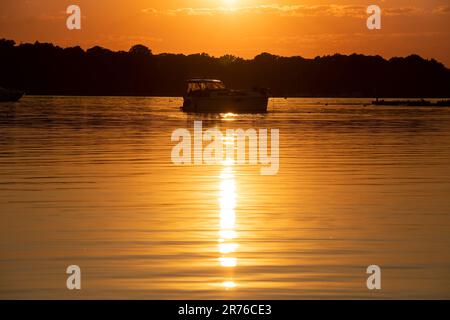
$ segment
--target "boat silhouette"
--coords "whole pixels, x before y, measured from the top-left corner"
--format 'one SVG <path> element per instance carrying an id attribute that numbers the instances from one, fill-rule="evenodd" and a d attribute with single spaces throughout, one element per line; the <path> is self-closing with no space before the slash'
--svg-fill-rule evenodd
<path id="1" fill-rule="evenodd" d="M 213 79 L 191 79 L 187 81 L 187 91 L 184 97 L 184 102 L 182 108 L 183 111 L 191 113 L 263 113 L 267 112 L 268 99 L 269 97 L 267 89 L 261 89 L 255 88 L 252 90 L 232 90 L 227 88 L 221 80 Z"/>

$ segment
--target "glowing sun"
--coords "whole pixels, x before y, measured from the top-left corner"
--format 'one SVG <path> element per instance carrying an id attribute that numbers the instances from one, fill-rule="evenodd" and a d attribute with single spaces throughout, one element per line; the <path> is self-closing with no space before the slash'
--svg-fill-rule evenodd
<path id="1" fill-rule="evenodd" d="M 230 7 L 236 4 L 237 2 L 237 0 L 222 0 L 225 5 Z"/>

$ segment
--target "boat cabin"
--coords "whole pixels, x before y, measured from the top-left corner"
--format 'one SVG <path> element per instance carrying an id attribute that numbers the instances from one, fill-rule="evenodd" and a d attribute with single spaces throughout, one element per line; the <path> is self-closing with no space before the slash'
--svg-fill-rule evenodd
<path id="1" fill-rule="evenodd" d="M 194 93 L 198 93 L 206 91 L 225 90 L 226 90 L 226 88 L 223 82 L 219 80 L 213 79 L 191 79 L 187 81 L 188 85 L 187 90 L 187 94 L 190 95 Z"/>

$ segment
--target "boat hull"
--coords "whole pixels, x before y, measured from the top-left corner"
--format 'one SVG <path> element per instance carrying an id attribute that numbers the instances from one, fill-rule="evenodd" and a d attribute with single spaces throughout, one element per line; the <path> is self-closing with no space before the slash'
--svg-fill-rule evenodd
<path id="1" fill-rule="evenodd" d="M 268 104 L 268 96 L 260 95 L 255 95 L 253 96 L 230 96 L 208 97 L 185 97 L 182 109 L 183 111 L 193 113 L 266 113 Z"/>

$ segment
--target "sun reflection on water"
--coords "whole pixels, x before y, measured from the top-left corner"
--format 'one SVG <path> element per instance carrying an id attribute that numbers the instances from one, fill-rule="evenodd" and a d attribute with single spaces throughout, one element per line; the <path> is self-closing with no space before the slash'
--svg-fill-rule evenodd
<path id="1" fill-rule="evenodd" d="M 227 273 L 228 279 L 222 283 L 223 287 L 230 289 L 236 287 L 236 284 L 233 280 L 233 268 L 237 266 L 237 259 L 234 255 L 239 245 L 236 241 L 237 235 L 235 230 L 236 222 L 236 215 L 235 211 L 236 205 L 236 185 L 233 167 L 234 162 L 232 159 L 223 161 L 223 168 L 220 177 L 220 195 L 219 199 L 220 207 L 220 226 L 218 244 L 218 250 L 220 254 L 219 260 L 220 266 L 227 269 Z"/>
<path id="2" fill-rule="evenodd" d="M 221 119 L 224 121 L 234 121 L 237 115 L 237 114 L 229 112 L 230 113 L 223 114 L 221 115 Z"/>
<path id="3" fill-rule="evenodd" d="M 226 289 L 234 288 L 236 287 L 236 283 L 232 281 L 225 281 L 224 280 L 223 285 Z"/>

